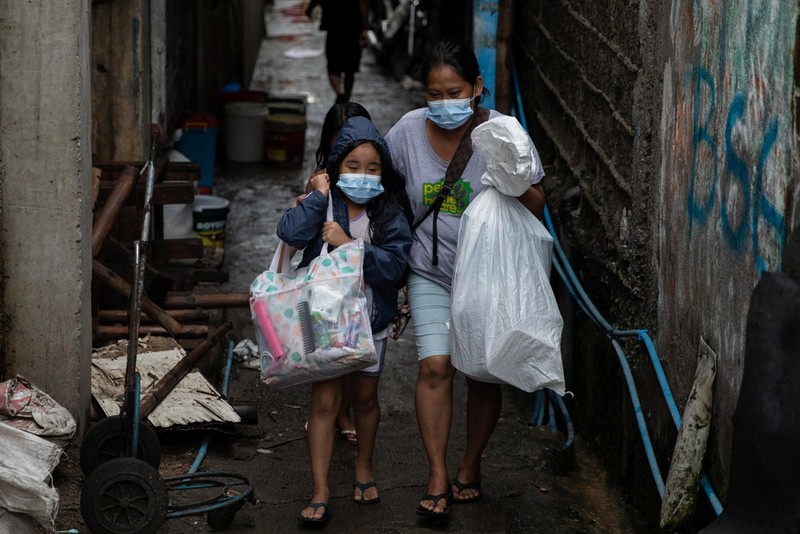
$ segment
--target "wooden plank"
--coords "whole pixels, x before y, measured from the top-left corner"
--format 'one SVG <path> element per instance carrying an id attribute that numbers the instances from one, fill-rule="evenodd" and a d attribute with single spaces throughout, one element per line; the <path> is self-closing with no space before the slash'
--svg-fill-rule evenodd
<path id="1" fill-rule="evenodd" d="M 185 309 L 197 307 L 205 309 L 240 308 L 249 308 L 249 292 L 236 293 L 182 294 L 169 293 L 162 303 L 163 309 Z"/>
<path id="2" fill-rule="evenodd" d="M 95 216 L 92 229 L 92 257 L 96 259 L 108 235 L 119 216 L 125 201 L 128 197 L 134 185 L 137 171 L 133 167 L 129 166 L 123 170 L 99 213 Z"/>
<path id="3" fill-rule="evenodd" d="M 200 260 L 203 256 L 203 246 L 201 238 L 187 238 L 183 239 L 155 240 L 150 243 L 154 261 L 163 261 L 189 259 Z"/>
<path id="4" fill-rule="evenodd" d="M 97 260 L 93 260 L 93 268 L 92 273 L 104 286 L 129 299 L 132 293 L 132 289 L 131 284 L 109 269 Z M 157 322 L 169 331 L 173 335 L 178 335 L 182 330 L 182 325 L 168 314 L 151 300 L 147 295 L 142 295 L 141 300 L 141 309 Z"/>
<path id="5" fill-rule="evenodd" d="M 95 159 L 120 160 L 137 158 L 149 154 L 151 117 L 150 100 L 149 0 L 128 0 L 124 2 L 91 2 L 92 53 L 91 62 L 93 67 L 91 79 L 93 112 L 91 145 Z"/>
<path id="6" fill-rule="evenodd" d="M 159 175 L 160 181 L 190 181 L 194 182 L 199 180 L 201 172 L 199 163 L 187 162 L 167 162 Z M 146 162 L 142 161 L 108 161 L 93 163 L 93 167 L 101 169 L 100 180 L 105 181 L 114 181 L 126 166 L 132 166 L 140 170 L 143 168 Z"/>
<path id="7" fill-rule="evenodd" d="M 95 339 L 104 341 L 113 340 L 126 339 L 130 333 L 128 325 L 105 325 L 99 324 L 94 327 L 93 331 Z M 207 337 L 209 329 L 207 325 L 202 325 L 182 324 L 180 331 L 176 333 L 174 337 L 178 339 L 201 339 Z M 149 335 L 162 337 L 171 335 L 171 333 L 161 326 L 147 325 L 140 325 L 138 331 L 140 336 L 145 336 Z"/>
<path id="8" fill-rule="evenodd" d="M 181 323 L 190 324 L 205 323 L 210 320 L 210 313 L 197 309 L 188 309 L 184 310 L 178 309 L 174 310 L 168 310 L 167 313 Z M 122 323 L 127 324 L 128 320 L 128 311 L 123 309 L 116 309 L 112 310 L 100 310 L 97 315 L 100 322 L 105 323 Z M 142 314 L 140 318 L 140 324 L 152 323 L 153 321 L 148 315 Z"/>
<path id="9" fill-rule="evenodd" d="M 155 183 L 154 186 L 152 200 L 154 205 L 165 204 L 190 204 L 194 202 L 194 196 L 195 188 L 193 183 L 188 181 L 174 180 Z M 146 188 L 146 184 L 140 181 L 135 184 L 131 194 L 129 194 L 125 200 L 125 205 L 139 206 L 143 206 Z M 109 197 L 114 188 L 114 182 L 110 181 L 101 181 L 98 197 L 98 202 L 105 202 Z"/>

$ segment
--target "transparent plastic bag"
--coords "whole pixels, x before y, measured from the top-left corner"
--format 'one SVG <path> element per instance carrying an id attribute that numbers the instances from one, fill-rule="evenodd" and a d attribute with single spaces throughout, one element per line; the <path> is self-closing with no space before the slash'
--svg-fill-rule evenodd
<path id="1" fill-rule="evenodd" d="M 264 272 L 252 283 L 250 304 L 261 361 L 261 378 L 268 386 L 283 387 L 333 378 L 370 366 L 377 361 L 368 315 L 363 283 L 363 267 L 364 245 L 361 238 L 313 259 L 308 266 L 289 273 Z"/>

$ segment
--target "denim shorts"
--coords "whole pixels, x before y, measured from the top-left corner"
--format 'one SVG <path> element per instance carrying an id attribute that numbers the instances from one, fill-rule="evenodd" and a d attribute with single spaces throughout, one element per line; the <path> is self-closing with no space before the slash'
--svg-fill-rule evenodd
<path id="1" fill-rule="evenodd" d="M 450 309 L 451 299 L 449 291 L 436 283 L 414 273 L 410 273 L 408 280 L 408 297 L 418 352 L 418 359 L 422 360 L 433 355 L 451 355 L 450 332 Z"/>

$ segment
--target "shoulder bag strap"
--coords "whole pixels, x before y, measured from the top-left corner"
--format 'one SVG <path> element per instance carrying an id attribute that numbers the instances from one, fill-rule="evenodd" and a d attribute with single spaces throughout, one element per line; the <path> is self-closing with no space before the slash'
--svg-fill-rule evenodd
<path id="1" fill-rule="evenodd" d="M 438 265 L 438 237 L 437 226 L 439 209 L 450 194 L 455 183 L 463 173 L 472 155 L 472 145 L 471 134 L 476 126 L 488 120 L 489 110 L 485 108 L 477 107 L 473 115 L 473 119 L 469 127 L 463 134 L 458 147 L 448 166 L 442 186 L 433 203 L 420 219 L 413 224 L 411 228 L 413 232 L 429 215 L 433 214 L 433 221 L 432 240 L 433 244 L 432 255 L 432 265 Z"/>

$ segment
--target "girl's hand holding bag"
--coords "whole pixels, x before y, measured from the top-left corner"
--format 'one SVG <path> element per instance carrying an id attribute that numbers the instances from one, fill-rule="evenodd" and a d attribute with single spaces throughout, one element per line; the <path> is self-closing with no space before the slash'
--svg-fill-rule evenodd
<path id="1" fill-rule="evenodd" d="M 271 269 L 260 274 L 250 286 L 250 303 L 261 360 L 261 379 L 268 385 L 282 387 L 333 378 L 370 366 L 377 361 L 364 291 L 363 276 L 364 241 L 358 238 L 314 259 L 307 266 L 292 272 L 281 270 L 281 248 L 288 248 L 284 242 L 280 244 Z"/>

